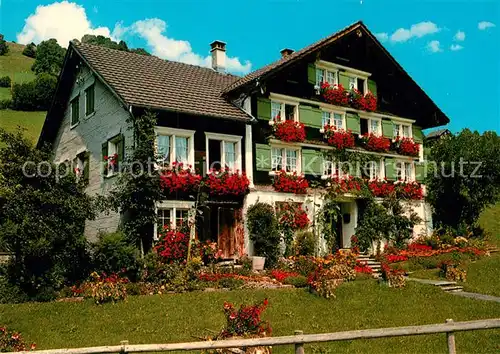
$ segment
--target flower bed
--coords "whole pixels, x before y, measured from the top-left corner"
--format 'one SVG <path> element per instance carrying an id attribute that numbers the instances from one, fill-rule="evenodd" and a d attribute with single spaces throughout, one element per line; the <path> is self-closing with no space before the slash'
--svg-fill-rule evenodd
<path id="1" fill-rule="evenodd" d="M 401 269 L 395 268 L 391 268 L 388 264 L 384 263 L 381 264 L 382 275 L 382 279 L 386 281 L 387 282 L 389 286 L 396 288 L 401 288 L 405 286 L 406 285 L 406 281 L 404 275 L 405 275 L 405 271 Z"/>
<path id="2" fill-rule="evenodd" d="M 364 147 L 366 150 L 378 152 L 388 152 L 390 148 L 391 144 L 390 140 L 387 138 L 382 136 L 378 136 L 372 133 L 368 134 L 365 134 L 361 136 L 361 143 Z"/>
<path id="3" fill-rule="evenodd" d="M 404 137 L 396 140 L 395 144 L 395 148 L 398 153 L 403 155 L 412 156 L 418 156 L 419 154 L 419 144 L 414 142 L 413 139 Z"/>
<path id="4" fill-rule="evenodd" d="M 0 352 L 17 352 L 31 350 L 36 350 L 36 344 L 32 343 L 28 348 L 21 335 L 19 332 L 9 331 L 6 326 L 0 326 Z"/>
<path id="5" fill-rule="evenodd" d="M 275 137 L 280 140 L 286 142 L 302 142 L 306 139 L 305 127 L 303 123 L 292 121 L 294 120 L 287 120 L 283 121 L 275 122 L 273 128 Z"/>
<path id="6" fill-rule="evenodd" d="M 333 177 L 328 180 L 329 187 L 334 193 L 339 194 L 347 194 L 345 193 L 357 194 L 362 191 L 362 186 L 364 182 L 361 178 L 350 176 L 345 177 Z"/>
<path id="7" fill-rule="evenodd" d="M 278 281 L 282 283 L 283 282 L 288 278 L 292 277 L 296 277 L 300 275 L 296 272 L 285 271 L 277 269 L 275 269 L 271 271 L 271 276 Z"/>
<path id="8" fill-rule="evenodd" d="M 395 191 L 395 186 L 393 183 L 386 180 L 373 180 L 368 183 L 368 187 L 369 189 L 375 197 L 386 197 L 393 194 Z"/>
<path id="9" fill-rule="evenodd" d="M 224 196 L 241 197 L 249 192 L 249 187 L 250 183 L 245 173 L 241 174 L 237 172 L 233 173 L 226 170 L 222 172 L 211 171 L 204 181 L 205 186 L 207 187 L 211 196 Z"/>
<path id="10" fill-rule="evenodd" d="M 357 261 L 357 263 L 354 269 L 356 273 L 369 274 L 371 275 L 373 273 L 373 269 L 370 267 L 364 262 Z"/>
<path id="11" fill-rule="evenodd" d="M 423 199 L 423 190 L 421 186 L 418 182 L 410 182 L 398 181 L 396 185 L 396 192 L 399 198 L 406 199 L 419 200 Z"/>
<path id="12" fill-rule="evenodd" d="M 472 254 L 475 256 L 480 256 L 485 254 L 485 251 L 479 249 L 475 247 L 465 247 L 451 246 L 447 248 L 434 249 L 430 246 L 422 244 L 417 243 L 413 243 L 408 245 L 406 249 L 401 250 L 393 247 L 386 247 L 384 257 L 387 262 L 390 263 L 405 261 L 411 258 L 425 257 L 429 257 L 456 252 L 459 253 L 467 253 Z"/>
<path id="13" fill-rule="evenodd" d="M 333 126 L 327 125 L 324 128 L 324 135 L 329 145 L 341 150 L 348 148 L 353 148 L 355 145 L 355 140 L 354 136 L 350 130 L 347 131 L 342 129 L 337 129 Z"/>
<path id="14" fill-rule="evenodd" d="M 299 194 L 306 194 L 309 186 L 307 180 L 302 176 L 297 175 L 297 173 L 289 174 L 284 171 L 278 171 L 274 177 L 273 182 L 273 186 L 276 191 L 281 192 Z"/>
<path id="15" fill-rule="evenodd" d="M 160 180 L 161 186 L 165 193 L 169 194 L 184 193 L 196 192 L 201 182 L 202 177 L 194 172 L 190 166 L 184 167 L 182 163 L 178 164 L 174 162 L 171 169 L 162 173 L 160 176 Z"/>

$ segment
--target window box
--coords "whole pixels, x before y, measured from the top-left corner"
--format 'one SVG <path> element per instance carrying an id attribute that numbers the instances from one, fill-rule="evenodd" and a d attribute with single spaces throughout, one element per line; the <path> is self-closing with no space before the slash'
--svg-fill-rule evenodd
<path id="1" fill-rule="evenodd" d="M 344 176 L 342 177 L 334 177 L 327 179 L 327 186 L 333 193 L 338 195 L 349 194 L 360 194 L 362 191 L 362 187 L 364 182 L 361 178 L 350 176 Z"/>
<path id="2" fill-rule="evenodd" d="M 349 106 L 349 98 L 348 91 L 344 88 L 342 84 L 335 85 L 331 85 L 327 82 L 323 82 L 321 85 L 321 95 L 325 101 L 330 104 L 341 106 Z"/>
<path id="3" fill-rule="evenodd" d="M 192 193 L 197 193 L 199 187 L 202 179 L 202 177 L 194 172 L 191 166 L 189 165 L 185 168 L 182 163 L 178 164 L 174 162 L 171 169 L 163 172 L 160 176 L 160 180 L 161 186 L 165 194 L 172 196 L 173 195 L 180 196 Z"/>
<path id="4" fill-rule="evenodd" d="M 373 180 L 368 183 L 368 187 L 369 189 L 375 197 L 379 197 L 381 198 L 386 197 L 392 195 L 395 191 L 395 185 L 391 182 L 388 181 L 384 179 L 383 180 L 377 179 L 378 180 Z"/>
<path id="5" fill-rule="evenodd" d="M 273 128 L 275 137 L 280 140 L 286 142 L 303 142 L 306 137 L 305 128 L 303 123 L 297 122 L 290 120 L 280 121 L 275 123 Z"/>
<path id="6" fill-rule="evenodd" d="M 356 89 L 352 89 L 349 95 L 349 100 L 350 106 L 356 109 L 372 112 L 376 110 L 377 106 L 377 100 L 375 96 L 370 92 L 364 95 Z"/>
<path id="7" fill-rule="evenodd" d="M 411 182 L 403 181 L 398 181 L 395 183 L 397 196 L 403 199 L 415 200 L 419 200 L 423 199 L 423 190 L 421 185 L 415 181 Z"/>
<path id="8" fill-rule="evenodd" d="M 280 171 L 275 174 L 273 181 L 273 186 L 275 190 L 279 192 L 299 194 L 306 194 L 309 186 L 307 181 L 304 177 L 299 175 L 296 173 L 290 174 L 285 171 Z"/>
<path id="9" fill-rule="evenodd" d="M 339 150 L 343 150 L 347 148 L 353 148 L 355 145 L 355 140 L 354 136 L 350 130 L 347 131 L 342 129 L 338 129 L 334 126 L 326 125 L 324 128 L 324 136 L 328 143 L 328 145 L 332 146 Z"/>
<path id="10" fill-rule="evenodd" d="M 420 151 L 420 147 L 418 143 L 415 143 L 412 138 L 402 137 L 404 138 L 397 138 L 394 144 L 394 147 L 396 151 L 400 154 L 414 157 L 418 156 Z"/>
<path id="11" fill-rule="evenodd" d="M 249 188 L 250 182 L 245 174 L 241 174 L 237 172 L 233 173 L 228 170 L 223 171 L 225 172 L 219 172 L 213 171 L 208 175 L 204 181 L 205 186 L 208 188 L 208 192 L 211 197 L 215 197 L 222 196 L 226 197 L 230 196 L 235 197 L 241 197 L 245 195 L 249 192 Z"/>
<path id="12" fill-rule="evenodd" d="M 378 152 L 388 152 L 391 144 L 390 139 L 387 138 L 382 136 L 378 136 L 373 133 L 369 133 L 361 136 L 360 139 L 361 143 L 366 150 L 368 150 Z"/>

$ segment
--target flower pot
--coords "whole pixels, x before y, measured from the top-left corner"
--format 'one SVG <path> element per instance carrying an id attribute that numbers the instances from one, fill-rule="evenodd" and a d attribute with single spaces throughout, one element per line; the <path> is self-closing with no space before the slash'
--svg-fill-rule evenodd
<path id="1" fill-rule="evenodd" d="M 252 270 L 256 271 L 257 270 L 262 270 L 264 269 L 265 261 L 266 258 L 265 257 L 261 257 L 255 256 L 253 257 L 252 258 Z"/>

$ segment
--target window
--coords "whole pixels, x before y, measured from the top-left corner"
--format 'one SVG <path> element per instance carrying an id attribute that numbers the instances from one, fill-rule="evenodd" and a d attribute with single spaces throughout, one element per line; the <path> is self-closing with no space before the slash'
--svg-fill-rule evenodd
<path id="1" fill-rule="evenodd" d="M 85 101 L 86 99 L 85 112 L 86 116 L 88 116 L 95 112 L 95 91 L 94 84 L 90 86 L 85 90 Z"/>
<path id="2" fill-rule="evenodd" d="M 322 111 L 322 127 L 324 127 L 331 124 L 331 113 L 326 111 Z"/>
<path id="3" fill-rule="evenodd" d="M 317 86 L 321 86 L 321 85 L 325 80 L 324 81 L 325 74 L 325 70 L 316 68 L 316 84 Z"/>
<path id="4" fill-rule="evenodd" d="M 107 143 L 107 158 L 105 158 L 105 162 L 107 162 L 107 175 L 109 176 L 119 171 L 119 161 L 121 161 L 124 156 L 120 156 L 123 152 L 123 147 L 122 149 L 123 141 L 122 136 L 121 135 L 109 140 Z"/>
<path id="5" fill-rule="evenodd" d="M 344 129 L 343 122 L 343 115 L 342 115 L 338 113 L 334 113 L 333 116 L 333 126 L 334 126 L 338 129 Z"/>
<path id="6" fill-rule="evenodd" d="M 170 166 L 174 162 L 181 163 L 184 165 L 194 165 L 194 131 L 176 129 L 165 127 L 157 127 L 156 150 L 158 157 L 158 162 L 161 166 L 166 167 Z"/>
<path id="7" fill-rule="evenodd" d="M 329 157 L 325 157 L 324 161 L 323 162 L 323 176 L 328 177 L 341 177 L 343 174 L 340 164 L 334 161 Z"/>
<path id="8" fill-rule="evenodd" d="M 326 71 L 326 82 L 327 82 L 332 86 L 337 85 L 338 83 L 338 79 L 337 72 Z"/>
<path id="9" fill-rule="evenodd" d="M 205 133 L 207 142 L 205 143 L 207 148 L 206 153 L 208 163 L 207 172 L 211 170 L 216 170 L 227 169 L 232 172 L 241 171 L 242 168 L 241 144 L 242 136 L 237 136 L 213 133 Z"/>
<path id="10" fill-rule="evenodd" d="M 272 148 L 271 154 L 272 170 L 275 171 L 279 171 L 283 170 L 287 172 L 299 172 L 299 150 L 287 148 Z"/>
<path id="11" fill-rule="evenodd" d="M 355 77 L 350 77 L 347 79 L 349 79 L 348 83 L 349 85 L 348 89 L 350 90 L 357 89 L 357 81 Z"/>
<path id="12" fill-rule="evenodd" d="M 398 180 L 408 181 L 413 181 L 413 163 L 411 162 L 403 162 L 401 161 L 396 163 L 397 176 Z"/>
<path id="13" fill-rule="evenodd" d="M 382 134 L 381 124 L 381 120 L 380 119 L 368 118 L 361 118 L 360 121 L 360 130 L 362 135 L 372 133 L 379 136 Z"/>
<path id="14" fill-rule="evenodd" d="M 407 124 L 395 123 L 394 122 L 393 128 L 393 132 L 394 138 L 403 137 L 410 138 L 411 136 L 410 132 L 411 130 L 411 126 Z"/>
<path id="15" fill-rule="evenodd" d="M 156 239 L 158 239 L 159 233 L 166 227 L 176 228 L 181 226 L 185 222 L 189 220 L 189 209 L 183 208 L 171 207 L 173 208 L 161 208 L 157 210 L 158 224 L 157 226 Z"/>
<path id="16" fill-rule="evenodd" d="M 323 111 L 322 114 L 322 124 L 323 128 L 326 125 L 331 125 L 338 129 L 344 129 L 344 114 L 342 113 Z"/>
<path id="17" fill-rule="evenodd" d="M 370 133 L 372 133 L 376 135 L 380 135 L 381 121 L 379 120 L 374 119 L 370 119 Z"/>
<path id="18" fill-rule="evenodd" d="M 89 177 L 89 173 L 90 153 L 88 152 L 82 152 L 77 155 L 73 161 L 73 165 L 72 167 L 74 172 L 78 179 L 85 180 L 83 181 L 88 181 Z"/>
<path id="19" fill-rule="evenodd" d="M 297 104 L 291 104 L 273 101 L 271 103 L 271 115 L 272 121 L 278 121 L 291 120 L 298 121 L 297 108 Z"/>
<path id="20" fill-rule="evenodd" d="M 71 125 L 72 127 L 77 125 L 79 122 L 79 95 L 72 100 L 70 104 L 71 108 Z"/>
<path id="21" fill-rule="evenodd" d="M 367 177 L 371 180 L 378 179 L 380 176 L 380 161 L 369 161 L 368 164 L 368 170 Z"/>
<path id="22" fill-rule="evenodd" d="M 331 71 L 317 68 L 316 71 L 316 85 L 320 87 L 322 83 L 326 82 L 333 86 L 338 84 L 338 76 L 337 71 Z"/>

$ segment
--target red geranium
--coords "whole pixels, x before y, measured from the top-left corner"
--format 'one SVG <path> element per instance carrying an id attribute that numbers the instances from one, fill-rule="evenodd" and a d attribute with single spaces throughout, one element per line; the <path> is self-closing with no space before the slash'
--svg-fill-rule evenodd
<path id="1" fill-rule="evenodd" d="M 217 196 L 242 196 L 248 193 L 250 183 L 245 173 L 241 174 L 237 172 L 233 173 L 226 170 L 222 172 L 211 171 L 207 177 L 204 182 L 209 189 L 209 194 Z"/>
<path id="2" fill-rule="evenodd" d="M 293 174 L 286 173 L 285 171 L 278 171 L 275 175 L 273 181 L 273 186 L 276 191 L 280 192 L 300 194 L 306 194 L 309 186 L 307 180 L 303 176 L 299 176 L 295 171 Z"/>
<path id="3" fill-rule="evenodd" d="M 182 163 L 178 164 L 174 162 L 172 165 L 172 169 L 169 170 L 160 175 L 161 185 L 165 192 L 169 194 L 174 194 L 180 192 L 193 192 L 197 190 L 199 186 L 202 179 L 200 175 L 194 173 L 190 166 L 184 168 Z"/>
<path id="4" fill-rule="evenodd" d="M 372 193 L 375 197 L 386 197 L 394 193 L 395 191 L 395 186 L 393 183 L 386 180 L 373 180 L 368 183 L 368 187 Z"/>
<path id="5" fill-rule="evenodd" d="M 293 231 L 305 229 L 309 226 L 310 222 L 307 214 L 307 210 L 303 209 L 301 204 L 293 203 L 283 203 L 280 207 L 278 213 L 278 222 L 282 228 L 287 228 Z"/>
<path id="6" fill-rule="evenodd" d="M 290 272 L 277 269 L 271 271 L 271 276 L 277 280 L 277 281 L 282 282 L 286 280 L 286 279 L 290 277 L 294 277 L 299 276 L 299 274 L 295 272 Z"/>
<path id="7" fill-rule="evenodd" d="M 346 106 L 349 104 L 349 100 L 348 93 L 345 89 L 342 84 L 331 86 L 329 83 L 325 82 L 321 86 L 321 91 L 323 99 L 328 103 L 335 105 Z"/>
<path id="8" fill-rule="evenodd" d="M 369 91 L 365 96 L 357 89 L 352 89 L 349 95 L 349 99 L 350 105 L 354 108 L 367 111 L 375 111 L 377 107 L 377 100 L 375 96 Z"/>
<path id="9" fill-rule="evenodd" d="M 370 92 L 368 92 L 364 97 L 363 108 L 361 109 L 372 112 L 376 110 L 377 108 L 377 98 Z"/>
<path id="10" fill-rule="evenodd" d="M 268 305 L 268 300 L 265 299 L 261 304 L 249 305 L 241 305 L 239 309 L 236 309 L 232 303 L 226 302 L 224 304 L 224 312 L 226 319 L 226 325 L 220 334 L 220 338 L 227 338 L 237 336 L 245 336 L 252 335 L 263 336 L 271 334 L 271 328 L 268 323 L 261 320 L 261 315 Z"/>
<path id="11" fill-rule="evenodd" d="M 423 199 L 423 190 L 420 184 L 416 182 L 408 182 L 400 181 L 396 186 L 396 191 L 399 197 L 403 199 L 411 199 L 418 200 Z"/>
<path id="12" fill-rule="evenodd" d="M 354 268 L 355 272 L 358 273 L 371 274 L 373 273 L 373 269 L 366 264 L 366 262 L 356 261 L 356 265 Z"/>
<path id="13" fill-rule="evenodd" d="M 396 142 L 397 150 L 400 154 L 404 155 L 413 156 L 418 156 L 419 154 L 419 144 L 414 142 L 412 138 L 402 137 L 404 138 L 398 138 Z"/>
<path id="14" fill-rule="evenodd" d="M 154 248 L 158 255 L 162 257 L 165 263 L 180 262 L 184 261 L 187 257 L 188 247 L 190 238 L 189 233 L 182 229 L 172 229 L 166 225 L 163 230 L 160 231 L 160 240 Z"/>
<path id="15" fill-rule="evenodd" d="M 338 194 L 353 193 L 357 193 L 361 192 L 362 188 L 363 180 L 359 178 L 351 176 L 336 177 L 336 176 L 329 179 L 330 187 L 334 193 Z"/>
<path id="16" fill-rule="evenodd" d="M 328 143 L 331 146 L 333 146 L 340 150 L 342 150 L 346 148 L 350 148 L 354 147 L 355 143 L 354 135 L 352 134 L 351 130 L 345 131 L 347 130 L 339 129 L 337 130 L 335 126 L 326 125 L 324 128 L 324 133 Z"/>
<path id="17" fill-rule="evenodd" d="M 391 141 L 388 138 L 371 133 L 369 134 L 364 134 L 361 138 L 361 140 L 364 146 L 367 150 L 379 152 L 385 152 L 389 151 Z"/>
<path id="18" fill-rule="evenodd" d="M 306 139 L 305 127 L 303 123 L 292 121 L 294 120 L 284 120 L 286 121 L 274 122 L 274 134 L 276 138 L 285 142 L 302 142 Z"/>

